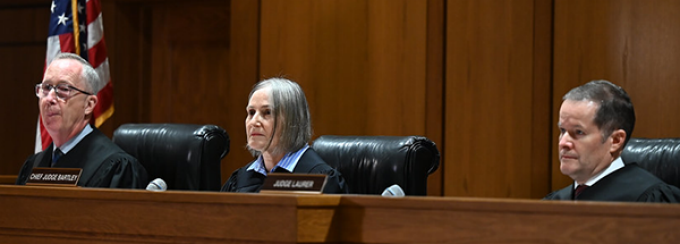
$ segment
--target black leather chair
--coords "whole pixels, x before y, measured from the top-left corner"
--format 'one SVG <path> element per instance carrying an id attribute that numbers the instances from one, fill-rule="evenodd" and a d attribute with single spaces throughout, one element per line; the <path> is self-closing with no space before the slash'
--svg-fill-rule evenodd
<path id="1" fill-rule="evenodd" d="M 347 182 L 350 194 L 381 194 L 388 187 L 397 183 L 404 191 L 406 195 L 427 195 L 427 176 L 437 170 L 439 165 L 440 155 L 436 145 L 426 137 L 412 136 L 340 136 L 324 135 L 314 141 L 312 147 L 328 164 L 340 171 Z"/>
<path id="2" fill-rule="evenodd" d="M 167 184 L 169 190 L 196 190 L 219 191 L 221 186 L 221 159 L 229 153 L 229 137 L 225 130 L 215 125 L 169 124 L 124 124 L 115 130 L 112 141 L 137 159 L 144 166 L 149 175 L 149 179 L 162 178 Z"/>
<path id="3" fill-rule="evenodd" d="M 650 172 L 668 184 L 680 187 L 680 138 L 662 138 L 658 139 L 636 138 L 631 138 L 621 155 L 625 164 L 636 163 L 642 168 Z"/>

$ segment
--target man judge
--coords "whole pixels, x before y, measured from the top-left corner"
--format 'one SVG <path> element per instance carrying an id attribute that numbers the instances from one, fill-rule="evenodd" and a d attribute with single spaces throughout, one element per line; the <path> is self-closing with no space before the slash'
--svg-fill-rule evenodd
<path id="1" fill-rule="evenodd" d="M 34 167 L 82 168 L 81 176 L 77 186 L 92 187 L 121 188 L 144 188 L 148 177 L 145 169 L 135 158 L 126 153 L 99 130 L 90 126 L 89 122 L 93 115 L 93 111 L 98 101 L 96 94 L 104 85 L 93 67 L 85 60 L 79 56 L 71 53 L 61 53 L 55 57 L 46 69 L 42 83 L 36 85 L 35 89 L 36 95 L 39 99 L 39 109 L 43 125 L 51 137 L 53 142 L 47 149 L 31 156 L 27 159 L 20 171 L 16 183 L 18 185 L 25 185 Z"/>
<path id="2" fill-rule="evenodd" d="M 547 195 L 544 199 L 549 200 L 576 200 L 599 201 L 644 202 L 678 202 L 680 198 L 680 189 L 667 184 L 652 174 L 637 166 L 636 162 L 624 162 L 620 156 L 631 136 L 636 120 L 633 105 L 627 93 L 620 87 L 604 80 L 596 80 L 575 88 L 565 95 L 560 109 L 558 126 L 560 130 L 559 145 L 560 171 L 574 180 L 573 184 Z"/>

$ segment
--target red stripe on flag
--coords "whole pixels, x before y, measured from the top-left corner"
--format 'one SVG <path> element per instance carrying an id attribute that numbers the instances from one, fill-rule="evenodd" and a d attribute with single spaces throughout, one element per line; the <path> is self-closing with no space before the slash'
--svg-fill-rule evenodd
<path id="1" fill-rule="evenodd" d="M 94 110 L 94 117 L 92 118 L 97 118 L 102 114 L 106 112 L 113 104 L 113 86 L 111 82 L 108 82 L 106 86 L 101 90 L 98 92 L 97 96 L 99 101 L 98 101 L 97 105 Z"/>
<path id="2" fill-rule="evenodd" d="M 86 24 L 88 25 L 98 18 L 97 17 L 101 14 L 101 5 L 99 0 L 89 0 L 91 1 L 87 1 L 86 12 L 87 10 L 87 20 Z"/>
<path id="3" fill-rule="evenodd" d="M 40 117 L 40 129 L 41 141 L 41 145 L 43 150 L 47 149 L 52 142 L 52 140 L 50 136 L 46 130 L 43 124 L 42 120 L 42 116 L 38 116 Z"/>
<path id="4" fill-rule="evenodd" d="M 73 53 L 75 53 L 75 47 L 73 43 L 73 35 L 72 33 L 69 33 L 65 34 L 59 35 L 60 43 L 60 48 L 62 53 L 68 52 Z"/>
<path id="5" fill-rule="evenodd" d="M 102 38 L 95 46 L 91 47 L 88 51 L 88 55 L 89 63 L 95 68 L 99 67 L 106 59 L 107 57 L 107 51 L 104 38 L 102 35 Z M 105 77 L 99 77 L 103 79 Z"/>

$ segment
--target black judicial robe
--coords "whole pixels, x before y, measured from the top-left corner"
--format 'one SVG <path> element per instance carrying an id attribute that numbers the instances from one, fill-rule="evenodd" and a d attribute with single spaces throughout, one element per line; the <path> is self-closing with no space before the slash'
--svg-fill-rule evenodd
<path id="1" fill-rule="evenodd" d="M 73 148 L 68 153 L 63 155 L 56 163 L 54 167 L 61 168 L 80 168 L 83 170 L 77 186 L 90 187 L 113 188 L 145 188 L 148 181 L 148 176 L 146 171 L 142 165 L 132 156 L 128 154 L 112 142 L 109 138 L 94 127 L 92 132 L 86 136 Z M 29 157 L 25 162 L 19 173 L 16 183 L 18 185 L 25 185 L 34 167 L 50 167 L 54 143 L 45 150 Z"/>
<path id="2" fill-rule="evenodd" d="M 328 175 L 326 185 L 324 186 L 323 193 L 347 193 L 348 188 L 347 187 L 344 178 L 342 178 L 341 173 L 327 164 L 312 148 L 308 148 L 300 158 L 292 173 L 319 174 L 324 174 Z M 253 170 L 247 171 L 248 167 L 256 161 L 253 161 L 245 166 L 234 171 L 220 191 L 227 192 L 260 192 L 266 176 L 256 172 Z M 273 172 L 280 173 L 288 173 L 288 171 L 282 168 L 278 168 Z"/>
<path id="3" fill-rule="evenodd" d="M 546 196 L 543 200 L 571 200 L 594 201 L 642 202 L 653 202 L 676 203 L 680 202 L 680 189 L 674 186 L 667 184 L 652 174 L 634 164 L 629 164 L 611 173 L 581 192 L 578 197 L 573 198 L 574 188 L 572 185 L 551 193 Z"/>

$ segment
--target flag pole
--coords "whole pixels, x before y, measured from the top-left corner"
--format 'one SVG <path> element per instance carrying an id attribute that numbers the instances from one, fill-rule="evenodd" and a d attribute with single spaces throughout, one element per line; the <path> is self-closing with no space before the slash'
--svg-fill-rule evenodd
<path id="1" fill-rule="evenodd" d="M 78 10 L 78 1 L 76 0 L 71 0 L 72 7 L 71 5 L 73 20 L 73 28 L 75 52 L 75 54 L 80 55 L 79 35 L 80 31 L 79 31 Z"/>

